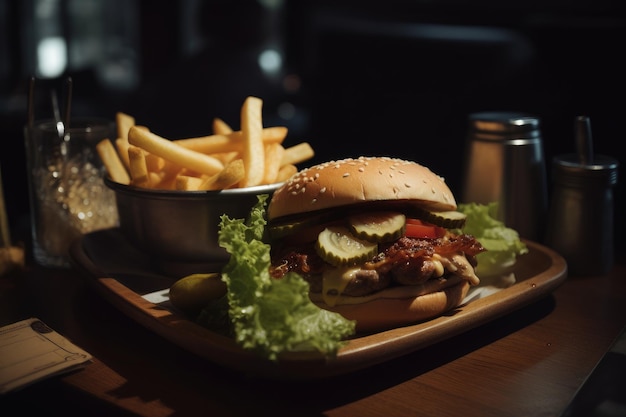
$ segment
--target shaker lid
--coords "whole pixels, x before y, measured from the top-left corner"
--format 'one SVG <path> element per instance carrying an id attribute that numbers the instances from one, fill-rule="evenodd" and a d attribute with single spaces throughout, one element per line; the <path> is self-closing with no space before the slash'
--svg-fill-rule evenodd
<path id="1" fill-rule="evenodd" d="M 486 133 L 502 134 L 538 132 L 540 125 L 539 118 L 525 113 L 508 111 L 488 111 L 469 114 L 469 128 L 475 131 Z"/>
<path id="2" fill-rule="evenodd" d="M 611 157 L 603 155 L 594 155 L 593 163 L 587 164 L 582 164 L 578 154 L 573 153 L 556 156 L 553 160 L 553 170 L 555 181 L 563 181 L 572 182 L 588 180 L 589 181 L 597 181 L 611 186 L 617 184 L 618 168 L 618 164 L 617 160 Z"/>
<path id="3" fill-rule="evenodd" d="M 574 186 L 585 184 L 607 185 L 611 186 L 617 184 L 617 179 L 618 161 L 610 156 L 602 155 L 594 155 L 593 144 L 590 120 L 588 116 L 578 116 L 575 120 L 575 129 L 577 153 L 566 154 L 557 156 L 553 159 L 553 170 L 555 181 Z"/>

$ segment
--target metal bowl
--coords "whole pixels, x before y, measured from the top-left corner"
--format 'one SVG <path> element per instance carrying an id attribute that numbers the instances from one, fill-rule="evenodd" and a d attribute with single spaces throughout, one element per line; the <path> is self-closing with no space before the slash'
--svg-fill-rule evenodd
<path id="1" fill-rule="evenodd" d="M 105 176 L 104 183 L 115 192 L 121 232 L 138 250 L 148 255 L 156 266 L 165 273 L 177 275 L 218 271 L 228 262 L 229 254 L 217 244 L 220 218 L 224 213 L 231 218 L 247 218 L 251 209 L 257 202 L 257 196 L 263 194 L 270 195 L 283 184 L 276 184 L 218 191 L 180 191 L 145 189 L 117 183 Z"/>

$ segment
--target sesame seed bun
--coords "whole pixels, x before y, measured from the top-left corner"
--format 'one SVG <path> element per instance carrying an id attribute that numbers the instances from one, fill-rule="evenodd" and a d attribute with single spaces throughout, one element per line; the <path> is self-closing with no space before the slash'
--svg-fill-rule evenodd
<path id="1" fill-rule="evenodd" d="M 285 216 L 304 213 L 365 202 L 384 201 L 389 200 L 411 202 L 422 208 L 435 211 L 455 210 L 457 206 L 454 196 L 442 177 L 438 176 L 426 167 L 414 162 L 388 157 L 359 157 L 327 162 L 304 169 L 296 174 L 274 193 L 268 208 L 268 219 L 272 220 Z"/>
<path id="2" fill-rule="evenodd" d="M 344 299 L 352 298 L 352 300 L 330 306 L 324 303 L 320 293 L 309 293 L 312 301 L 321 308 L 335 312 L 350 320 L 356 320 L 356 331 L 362 333 L 379 331 L 414 324 L 435 318 L 461 305 L 470 288 L 470 283 L 458 277 L 453 277 L 442 281 L 431 280 L 417 289 L 413 286 L 395 287 L 380 291 L 369 297 L 344 297 Z"/>

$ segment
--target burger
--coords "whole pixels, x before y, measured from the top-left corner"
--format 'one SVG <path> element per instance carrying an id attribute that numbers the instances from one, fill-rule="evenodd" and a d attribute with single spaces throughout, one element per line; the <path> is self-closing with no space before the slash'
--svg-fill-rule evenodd
<path id="1" fill-rule="evenodd" d="M 475 271 L 477 255 L 485 250 L 473 236 L 461 233 L 466 216 L 458 211 L 455 198 L 443 179 L 428 168 L 415 162 L 386 157 L 360 157 L 327 162 L 301 170 L 275 191 L 267 208 L 268 238 L 271 244 L 271 276 L 278 279 L 291 271 L 297 272 L 309 283 L 311 300 L 320 307 L 356 321 L 356 330 L 360 332 L 380 331 L 434 318 L 460 306 L 470 287 L 480 283 Z"/>

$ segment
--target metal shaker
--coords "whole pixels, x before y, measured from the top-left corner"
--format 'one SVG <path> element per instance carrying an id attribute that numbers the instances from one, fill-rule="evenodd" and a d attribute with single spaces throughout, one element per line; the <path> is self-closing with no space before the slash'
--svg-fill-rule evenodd
<path id="1" fill-rule="evenodd" d="M 581 116 L 576 121 L 577 153 L 560 155 L 553 158 L 552 168 L 553 186 L 550 203 L 549 220 L 547 228 L 546 244 L 558 252 L 567 260 L 569 275 L 601 275 L 609 272 L 614 262 L 613 187 L 617 182 L 618 163 L 616 159 L 603 155 L 594 155 L 591 137 L 590 123 L 588 118 Z"/>
<path id="2" fill-rule="evenodd" d="M 486 204 L 493 202 L 498 202 L 498 218 L 508 227 L 515 229 L 521 237 L 538 242 L 543 239 L 548 205 L 545 160 L 539 118 L 528 114 L 515 112 L 482 112 L 469 114 L 462 202 Z"/>

